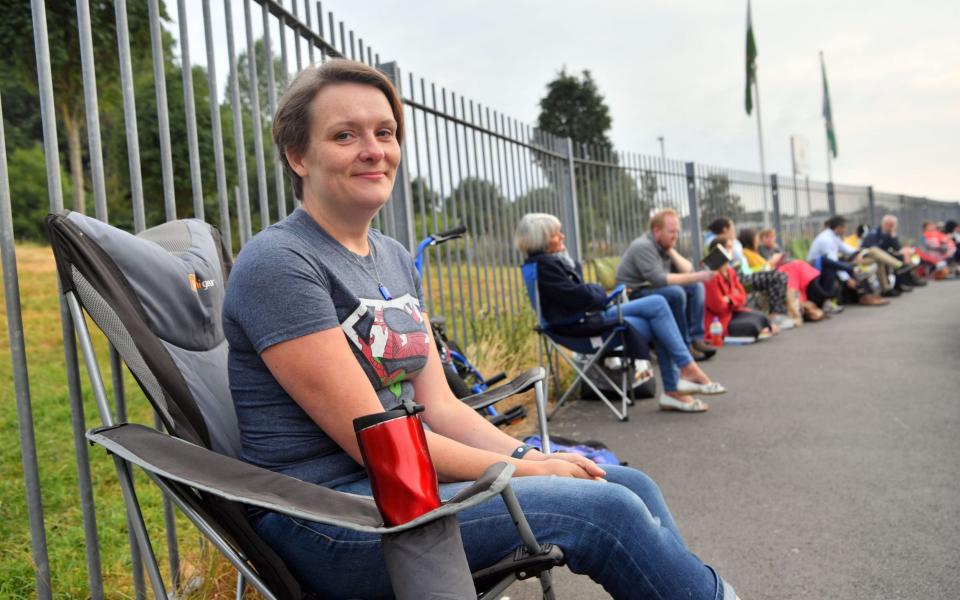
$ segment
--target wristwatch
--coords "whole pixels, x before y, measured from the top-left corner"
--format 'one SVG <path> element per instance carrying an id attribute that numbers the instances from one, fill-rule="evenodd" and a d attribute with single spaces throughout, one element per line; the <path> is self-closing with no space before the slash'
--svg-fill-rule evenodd
<path id="1" fill-rule="evenodd" d="M 529 451 L 539 449 L 534 446 L 529 444 L 523 444 L 513 451 L 510 457 L 517 459 L 523 459 L 524 457 Z"/>

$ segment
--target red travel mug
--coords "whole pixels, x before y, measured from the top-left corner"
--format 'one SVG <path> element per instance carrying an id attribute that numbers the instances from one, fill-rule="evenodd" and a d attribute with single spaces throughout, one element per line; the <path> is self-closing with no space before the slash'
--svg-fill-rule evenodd
<path id="1" fill-rule="evenodd" d="M 371 482 L 373 497 L 386 525 L 393 526 L 405 523 L 440 506 L 437 474 L 429 453 L 421 419 L 416 413 L 423 410 L 422 406 L 411 404 L 407 407 L 365 416 L 354 419 L 354 427 L 364 464 Z"/>

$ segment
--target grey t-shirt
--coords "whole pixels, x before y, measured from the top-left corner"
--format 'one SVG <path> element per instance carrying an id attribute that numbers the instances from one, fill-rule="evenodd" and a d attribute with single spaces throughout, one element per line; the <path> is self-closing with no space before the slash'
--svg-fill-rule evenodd
<path id="1" fill-rule="evenodd" d="M 667 274 L 675 271 L 672 260 L 659 246 L 650 232 L 633 240 L 624 254 L 616 274 L 616 282 L 635 289 L 648 282 L 652 288 L 665 287 Z"/>
<path id="2" fill-rule="evenodd" d="M 364 477 L 364 471 L 296 403 L 274 379 L 259 354 L 272 345 L 339 326 L 386 410 L 413 396 L 411 378 L 425 366 L 430 342 L 424 322 L 421 284 L 409 254 L 399 243 L 375 230 L 370 231 L 371 252 L 366 258 L 353 254 L 323 230 L 304 210 L 298 209 L 286 219 L 259 233 L 243 248 L 230 275 L 223 311 L 224 332 L 230 348 L 228 361 L 230 384 L 241 432 L 242 458 L 248 462 L 317 484 L 334 486 Z M 378 289 L 377 270 L 392 299 L 387 301 Z"/>

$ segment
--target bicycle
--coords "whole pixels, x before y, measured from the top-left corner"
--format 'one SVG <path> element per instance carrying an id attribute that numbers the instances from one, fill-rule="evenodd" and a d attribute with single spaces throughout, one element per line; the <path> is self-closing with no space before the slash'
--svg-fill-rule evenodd
<path id="1" fill-rule="evenodd" d="M 470 362 L 457 342 L 446 335 L 445 320 L 442 316 L 431 316 L 430 322 L 435 342 L 449 387 L 459 399 L 484 392 L 506 379 L 506 373 L 502 372 L 486 378 Z M 463 237 L 467 231 L 466 225 L 460 225 L 451 229 L 429 235 L 419 242 L 413 259 L 418 273 L 422 278 L 424 255 L 427 249 Z M 504 426 L 526 417 L 526 408 L 522 406 L 515 406 L 502 413 L 497 411 L 492 405 L 479 410 L 495 425 Z"/>

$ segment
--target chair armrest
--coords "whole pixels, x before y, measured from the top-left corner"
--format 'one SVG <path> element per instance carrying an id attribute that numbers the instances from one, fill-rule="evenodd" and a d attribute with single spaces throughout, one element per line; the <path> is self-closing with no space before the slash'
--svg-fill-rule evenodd
<path id="1" fill-rule="evenodd" d="M 545 379 L 545 370 L 541 367 L 535 367 L 525 372 L 506 383 L 480 393 L 465 397 L 461 400 L 474 410 L 480 410 L 508 397 L 524 392 L 532 388 L 536 383 Z"/>
<path id="2" fill-rule="evenodd" d="M 610 305 L 612 303 L 616 301 L 622 301 L 624 293 L 627 287 L 623 284 L 618 284 L 611 292 L 608 296 L 606 300 L 606 305 Z"/>
<path id="3" fill-rule="evenodd" d="M 344 493 L 309 483 L 232 458 L 142 425 L 127 423 L 93 429 L 86 433 L 87 439 L 119 457 L 144 469 L 152 476 L 174 481 L 225 499 L 282 513 L 290 516 L 354 530 L 380 534 L 398 533 L 455 513 L 478 504 L 499 493 L 508 485 L 515 468 L 504 462 L 494 464 L 472 485 L 438 508 L 402 525 L 383 528 L 383 521 L 372 498 Z"/>

